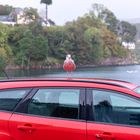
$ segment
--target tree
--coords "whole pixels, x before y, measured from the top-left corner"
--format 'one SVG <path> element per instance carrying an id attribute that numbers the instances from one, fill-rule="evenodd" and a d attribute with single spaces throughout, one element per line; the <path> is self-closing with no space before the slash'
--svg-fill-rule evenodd
<path id="1" fill-rule="evenodd" d="M 92 7 L 92 11 L 91 9 L 90 14 L 94 14 L 97 18 L 101 19 L 102 22 L 105 23 L 108 28 L 108 29 L 117 34 L 118 21 L 116 17 L 113 12 L 106 8 L 104 5 L 100 4 L 93 4 Z"/>
<path id="2" fill-rule="evenodd" d="M 65 27 L 67 38 L 67 42 L 65 42 L 67 47 L 67 52 L 69 52 L 73 57 L 77 64 L 89 64 L 90 62 L 89 51 L 89 47 L 85 41 L 84 38 L 84 33 L 87 28 L 89 28 L 89 26 L 85 21 L 84 19 L 80 20 L 79 18 L 77 21 L 73 21 L 72 23 L 67 23 L 67 25 Z"/>
<path id="3" fill-rule="evenodd" d="M 0 48 L 0 71 L 4 71 L 6 66 L 7 66 L 8 62 L 8 56 L 4 48 Z"/>
<path id="4" fill-rule="evenodd" d="M 117 34 L 118 22 L 118 21 L 115 15 L 114 14 L 114 13 L 107 9 L 104 9 L 101 13 L 99 17 L 100 18 L 104 21 L 102 22 L 105 22 L 106 26 L 107 24 L 108 29 L 115 33 L 116 34 Z"/>
<path id="5" fill-rule="evenodd" d="M 93 15 L 97 16 L 95 17 L 100 17 L 100 16 L 102 12 L 103 11 L 107 8 L 102 4 L 98 4 L 96 3 L 92 5 L 92 10 L 90 10 L 90 14 Z"/>
<path id="6" fill-rule="evenodd" d="M 6 25 L 0 24 L 0 47 L 4 47 L 6 45 L 8 36 L 8 27 Z"/>
<path id="7" fill-rule="evenodd" d="M 8 40 L 14 54 L 13 56 L 16 63 L 21 66 L 43 65 L 45 64 L 49 65 L 53 65 L 62 63 L 65 58 L 66 54 L 71 54 L 77 65 L 83 65 L 100 64 L 101 60 L 114 57 L 127 57 L 128 51 L 119 45 L 118 38 L 116 31 L 116 26 L 117 20 L 113 13 L 112 13 L 101 5 L 96 5 L 92 11 L 88 13 L 81 17 L 79 17 L 75 20 L 67 23 L 63 26 L 59 26 L 43 27 L 36 20 L 38 16 L 33 9 L 26 9 L 26 14 L 27 18 L 34 20 L 34 21 L 26 25 L 21 25 L 15 26 L 10 28 L 10 32 L 8 35 Z M 7 35 L 5 31 L 5 27 L 2 27 L 0 31 L 1 35 L 0 36 L 0 46 L 6 46 L 2 44 L 7 44 Z M 128 29 L 132 33 L 132 28 L 123 24 L 122 29 L 125 33 Z M 94 13 L 95 9 L 97 14 Z M 49 22 L 49 19 L 46 21 Z M 134 36 L 134 31 L 133 34 Z"/>
<path id="8" fill-rule="evenodd" d="M 125 21 L 121 21 L 119 25 L 119 34 L 122 38 L 123 41 L 129 42 L 133 42 L 135 39 L 135 38 L 137 31 L 135 26 Z"/>
<path id="9" fill-rule="evenodd" d="M 33 22 L 29 24 L 28 27 L 30 31 L 31 29 L 32 34 L 36 36 L 38 35 L 42 35 L 43 33 L 43 29 L 42 25 L 38 22 Z"/>
<path id="10" fill-rule="evenodd" d="M 36 62 L 40 61 L 44 61 L 47 58 L 48 44 L 47 40 L 41 35 L 33 35 L 31 31 L 32 30 L 28 30 L 23 34 L 25 34 L 23 38 L 20 40 L 19 41 L 18 50 L 20 51 L 16 52 L 16 56 L 18 56 L 18 59 L 20 59 L 20 61 L 18 60 L 18 65 L 19 63 L 19 62 L 21 62 L 20 65 L 25 66 L 25 65 L 28 66 L 32 65 L 32 62 L 36 61 Z"/>
<path id="11" fill-rule="evenodd" d="M 42 3 L 46 4 L 46 20 L 48 23 L 48 5 L 51 5 L 52 4 L 52 0 L 41 0 L 41 4 Z"/>
<path id="12" fill-rule="evenodd" d="M 112 32 L 106 28 L 102 28 L 102 32 L 103 46 L 104 58 L 110 58 L 115 56 L 120 57 L 126 57 L 127 55 L 127 51 L 122 47 L 121 47 L 117 41 L 117 35 L 116 35 Z"/>
<path id="13" fill-rule="evenodd" d="M 12 51 L 8 44 L 8 32 L 9 28 L 5 25 L 0 24 L 0 70 L 3 71 L 4 71 L 6 66 L 7 66 L 8 62 L 10 62 L 10 59 L 12 55 Z"/>
<path id="14" fill-rule="evenodd" d="M 12 55 L 12 51 L 10 45 L 9 47 L 8 40 L 9 30 L 8 26 L 1 24 L 0 25 L 0 48 L 4 49 L 7 56 L 10 57 Z"/>
<path id="15" fill-rule="evenodd" d="M 31 8 L 24 8 L 24 15 L 25 21 L 29 21 L 30 24 L 30 21 L 35 22 L 33 21 L 37 21 L 40 17 L 37 11 L 37 9 Z"/>
<path id="16" fill-rule="evenodd" d="M 13 8 L 12 6 L 6 5 L 0 5 L 0 15 L 9 15 Z"/>
<path id="17" fill-rule="evenodd" d="M 67 53 L 66 47 L 67 47 L 65 43 L 65 42 L 67 39 L 66 31 L 65 31 L 64 27 L 53 26 L 53 27 L 46 28 L 48 29 L 45 32 L 47 40 L 48 38 L 48 43 L 49 49 L 48 53 L 50 57 L 53 56 L 54 56 L 58 59 L 65 59 L 65 57 Z"/>
<path id="18" fill-rule="evenodd" d="M 101 37 L 101 33 L 100 30 L 94 27 L 92 27 L 86 30 L 84 36 L 85 34 L 85 40 L 90 47 L 90 51 L 91 59 L 96 63 L 98 63 L 102 60 L 103 56 L 103 41 Z"/>

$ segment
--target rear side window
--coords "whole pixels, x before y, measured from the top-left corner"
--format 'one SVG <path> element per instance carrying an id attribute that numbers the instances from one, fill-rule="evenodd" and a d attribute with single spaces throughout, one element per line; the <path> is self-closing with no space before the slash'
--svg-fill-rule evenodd
<path id="1" fill-rule="evenodd" d="M 9 111 L 13 111 L 13 110 L 20 100 L 28 93 L 29 89 L 16 89 L 12 90 L 8 90 L 0 91 L 0 110 Z"/>
<path id="2" fill-rule="evenodd" d="M 40 89 L 35 95 L 29 105 L 28 110 L 28 114 L 38 115 L 52 117 L 66 118 L 73 119 L 77 119 L 79 118 L 78 113 L 79 115 L 79 104 L 80 90 L 78 89 Z"/>
<path id="3" fill-rule="evenodd" d="M 124 94 L 112 91 L 98 90 L 93 90 L 93 108 L 94 120 L 98 122 L 110 123 L 126 125 L 136 126 L 140 126 L 140 101 L 132 97 L 125 95 Z"/>

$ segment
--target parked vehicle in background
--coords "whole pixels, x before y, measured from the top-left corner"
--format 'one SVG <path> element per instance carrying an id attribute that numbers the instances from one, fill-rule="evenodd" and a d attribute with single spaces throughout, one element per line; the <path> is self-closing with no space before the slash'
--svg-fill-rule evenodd
<path id="1" fill-rule="evenodd" d="M 139 92 L 137 93 L 139 87 L 134 84 L 122 81 L 113 80 L 105 79 L 93 79 L 53 78 L 48 79 L 38 79 L 16 80 L 1 81 L 0 84 L 0 140 L 40 140 L 86 140 L 140 140 L 140 96 Z"/>

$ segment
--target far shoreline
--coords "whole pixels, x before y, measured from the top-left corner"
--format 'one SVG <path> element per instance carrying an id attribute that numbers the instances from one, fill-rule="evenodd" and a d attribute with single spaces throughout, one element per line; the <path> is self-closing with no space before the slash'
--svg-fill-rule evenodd
<path id="1" fill-rule="evenodd" d="M 47 70 L 52 70 L 63 69 L 63 65 L 59 64 L 60 65 L 50 66 L 37 66 L 27 67 L 13 66 L 14 67 L 11 66 L 6 68 L 6 70 L 44 70 L 42 69 Z M 77 65 L 77 69 L 84 69 L 97 68 L 108 67 L 121 66 L 119 67 L 127 66 L 140 65 L 140 64 L 116 64 L 114 65 Z"/>

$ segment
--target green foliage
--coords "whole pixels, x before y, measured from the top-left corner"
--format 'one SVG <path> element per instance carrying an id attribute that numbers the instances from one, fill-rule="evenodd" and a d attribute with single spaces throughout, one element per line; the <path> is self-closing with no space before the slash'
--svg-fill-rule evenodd
<path id="1" fill-rule="evenodd" d="M 92 6 L 92 10 L 90 12 L 91 15 L 93 15 L 99 19 L 104 23 L 105 23 L 105 24 L 109 30 L 113 32 L 117 35 L 119 35 L 122 39 L 122 41 L 133 42 L 135 38 L 136 32 L 136 27 L 125 21 L 119 21 L 116 17 L 113 12 L 106 8 L 104 5 L 100 4 L 93 4 Z"/>
<path id="2" fill-rule="evenodd" d="M 33 64 L 31 63 L 34 61 L 44 61 L 46 59 L 48 50 L 48 44 L 47 39 L 45 39 L 41 33 L 42 33 L 40 25 L 39 25 L 35 23 L 34 24 L 32 23 L 33 24 L 26 26 L 28 27 L 24 27 L 24 32 L 21 28 L 17 27 L 17 30 L 15 27 L 15 32 L 19 33 L 19 36 L 17 34 L 17 38 L 12 38 L 11 34 L 9 35 L 10 37 L 9 39 L 11 43 L 12 41 L 13 46 L 12 48 L 15 55 L 17 59 L 14 60 L 16 61 L 15 63 L 22 66 L 27 65 L 29 66 Z M 12 31 L 13 33 L 13 30 Z M 19 29 L 19 32 L 18 31 Z"/>
<path id="3" fill-rule="evenodd" d="M 85 39 L 90 48 L 90 52 L 91 58 L 92 58 L 94 62 L 99 63 L 103 57 L 103 41 L 101 37 L 101 33 L 99 29 L 92 27 L 88 29 L 85 31 Z"/>
<path id="4" fill-rule="evenodd" d="M 57 27 L 50 27 L 46 29 L 45 30 L 46 37 L 48 40 L 49 49 L 47 50 L 49 50 L 48 53 L 49 56 L 55 56 L 56 58 L 63 59 L 65 58 L 65 55 L 67 51 L 63 48 L 65 48 L 66 37 L 66 33 L 63 27 L 59 27 L 55 26 Z"/>
<path id="5" fill-rule="evenodd" d="M 33 22 L 29 24 L 28 27 L 30 31 L 31 29 L 32 34 L 35 35 L 43 35 L 43 31 L 44 33 L 43 28 L 40 24 L 41 23 L 35 22 Z"/>
<path id="6" fill-rule="evenodd" d="M 47 57 L 47 60 L 45 61 L 45 65 L 50 66 L 52 66 L 53 68 L 54 65 L 63 63 L 64 62 L 54 57 Z"/>
<path id="7" fill-rule="evenodd" d="M 34 21 L 40 18 L 39 13 L 38 15 L 37 9 L 31 8 L 24 8 L 24 16 L 26 21 L 29 20 L 27 21 L 32 21 L 30 20 Z"/>
<path id="8" fill-rule="evenodd" d="M 53 27 L 45 28 L 45 35 L 48 40 L 49 49 L 48 50 L 49 57 L 54 57 L 58 59 L 59 60 L 65 59 L 65 55 L 69 53 L 72 54 L 73 57 L 77 64 L 90 64 L 99 63 L 101 62 L 103 58 L 109 58 L 113 56 L 124 57 L 123 53 L 119 54 L 118 47 L 120 50 L 120 52 L 123 52 L 123 48 L 120 47 L 117 41 L 117 35 L 116 35 L 106 27 L 98 17 L 97 19 L 93 13 L 89 13 L 82 17 L 80 17 L 75 21 L 66 23 L 66 25 L 62 27 L 57 27 L 59 26 Z"/>
<path id="9" fill-rule="evenodd" d="M 12 51 L 8 44 L 8 36 L 9 30 L 8 32 L 9 29 L 6 25 L 0 24 L 0 69 L 3 70 L 4 70 L 6 66 L 10 60 L 10 59 L 12 56 Z"/>
<path id="10" fill-rule="evenodd" d="M 106 28 L 102 28 L 102 39 L 105 41 L 103 42 L 104 56 L 105 58 L 110 57 L 116 55 L 117 40 L 115 39 L 117 38 L 115 34 Z"/>
<path id="11" fill-rule="evenodd" d="M 138 62 L 140 63 L 140 42 L 137 42 L 136 45 L 136 49 L 134 51 L 135 54 Z"/>
<path id="12" fill-rule="evenodd" d="M 0 47 L 4 47 L 6 45 L 8 36 L 8 27 L 2 24 L 0 24 Z"/>
<path id="13" fill-rule="evenodd" d="M 117 29 L 118 21 L 115 15 L 114 14 L 114 13 L 107 9 L 106 9 L 104 10 L 103 10 L 99 17 L 100 18 L 105 22 L 109 30 L 110 30 L 115 33 L 117 33 Z"/>
<path id="14" fill-rule="evenodd" d="M 2 68 L 6 67 L 7 63 L 10 62 L 17 65 L 21 66 L 46 65 L 55 65 L 62 64 L 67 54 L 71 54 L 77 65 L 99 64 L 103 59 L 115 57 L 127 57 L 128 53 L 117 41 L 118 35 L 116 32 L 118 21 L 113 13 L 107 9 L 103 5 L 99 5 L 95 4 L 90 12 L 86 14 L 82 17 L 78 17 L 77 20 L 71 22 L 67 22 L 64 26 L 60 26 L 42 27 L 38 20 L 40 18 L 36 10 L 37 9 L 29 8 L 24 9 L 26 19 L 33 21 L 27 25 L 19 25 L 12 27 L 10 27 L 0 24 L 0 67 Z M 134 35 L 135 35 L 135 31 L 131 31 L 134 29 L 135 30 L 132 26 L 127 23 L 122 22 L 120 31 L 121 30 L 123 39 L 126 32 L 128 32 L 131 41 Z M 53 1 L 48 1 L 42 0 L 41 2 L 47 5 L 51 4 Z M 128 36 L 125 38 L 128 39 Z"/>
<path id="15" fill-rule="evenodd" d="M 127 50 L 121 46 L 118 46 L 116 50 L 116 55 L 117 57 L 121 57 L 122 58 L 127 57 L 128 53 L 128 50 Z"/>
<path id="16" fill-rule="evenodd" d="M 101 19 L 102 22 L 105 23 L 109 30 L 110 30 L 115 33 L 117 33 L 118 22 L 119 22 L 113 12 L 112 12 L 103 5 L 101 4 L 93 4 L 92 6 L 92 10 L 89 12 L 97 16 L 97 18 Z"/>
<path id="17" fill-rule="evenodd" d="M 8 56 L 5 49 L 4 48 L 0 48 L 0 70 L 4 70 L 8 63 Z"/>
<path id="18" fill-rule="evenodd" d="M 135 26 L 130 24 L 131 23 L 125 22 L 127 21 L 124 21 L 120 22 L 120 28 L 121 32 L 120 33 L 123 41 L 130 42 L 134 41 L 135 39 L 135 38 L 137 31 Z"/>
<path id="19" fill-rule="evenodd" d="M 0 5 L 0 15 L 9 15 L 13 8 L 12 6 L 6 5 Z"/>
<path id="20" fill-rule="evenodd" d="M 138 23 L 134 25 L 136 28 L 137 34 L 135 38 L 136 41 L 140 40 L 140 23 Z"/>
<path id="21" fill-rule="evenodd" d="M 26 32 L 28 31 L 28 27 L 26 26 L 20 25 L 22 26 L 16 26 L 11 28 L 9 32 L 8 38 L 8 42 L 11 47 L 12 51 L 15 57 L 17 54 L 17 52 L 20 52 L 19 43 L 19 42 L 22 38 L 26 36 Z"/>
<path id="22" fill-rule="evenodd" d="M 29 36 L 25 37 L 19 41 L 19 47 L 21 48 L 22 54 L 23 52 L 25 56 L 30 60 L 35 60 L 33 61 L 39 60 L 37 61 L 45 60 L 47 55 L 47 42 L 44 38 L 44 37 L 40 35 L 39 36 L 27 35 Z"/>

